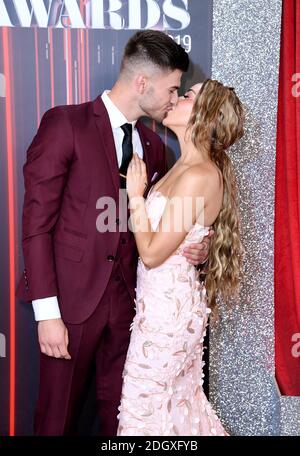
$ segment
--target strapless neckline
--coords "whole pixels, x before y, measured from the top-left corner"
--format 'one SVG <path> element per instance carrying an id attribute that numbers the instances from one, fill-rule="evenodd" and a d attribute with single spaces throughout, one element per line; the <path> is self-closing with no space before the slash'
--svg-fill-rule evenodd
<path id="1" fill-rule="evenodd" d="M 151 186 L 151 187 L 148 193 L 147 198 L 148 198 L 153 194 L 158 194 L 165 198 L 166 199 L 167 199 L 169 198 L 160 191 L 155 189 L 154 186 Z"/>
<path id="2" fill-rule="evenodd" d="M 152 186 L 149 191 L 147 196 L 146 200 L 150 201 L 151 197 L 155 196 L 159 196 L 163 198 L 166 202 L 168 200 L 168 196 L 164 195 L 161 191 L 157 190 L 154 189 L 154 186 Z M 204 229 L 209 230 L 211 229 L 211 226 L 206 226 L 197 222 L 195 222 L 193 226 L 194 227 L 200 227 Z"/>

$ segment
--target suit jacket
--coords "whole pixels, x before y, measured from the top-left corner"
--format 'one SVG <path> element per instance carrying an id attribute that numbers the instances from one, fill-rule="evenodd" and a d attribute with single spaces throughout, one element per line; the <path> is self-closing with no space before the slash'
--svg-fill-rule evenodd
<path id="1" fill-rule="evenodd" d="M 62 316 L 67 322 L 80 323 L 89 317 L 99 302 L 109 280 L 120 242 L 120 236 L 125 244 L 134 235 L 120 233 L 118 212 L 119 208 L 118 197 L 120 179 L 113 135 L 108 115 L 102 100 L 99 96 L 95 101 L 78 105 L 60 106 L 47 111 L 44 115 L 37 133 L 27 152 L 27 160 L 24 166 L 25 191 L 23 213 L 23 234 L 22 239 L 25 268 L 17 290 L 17 296 L 25 301 L 53 296 L 58 296 Z M 164 146 L 158 135 L 138 121 L 136 125 L 142 142 L 149 183 L 156 172 L 158 180 L 166 173 L 166 162 Z M 98 199 L 103 196 L 110 197 L 116 201 L 115 230 L 101 233 L 96 229 L 96 222 L 100 212 L 96 205 Z M 129 256 L 123 267 L 127 275 L 126 279 L 133 295 L 136 278 L 136 264 Z M 134 241 L 128 246 L 132 250 L 136 249 Z"/>

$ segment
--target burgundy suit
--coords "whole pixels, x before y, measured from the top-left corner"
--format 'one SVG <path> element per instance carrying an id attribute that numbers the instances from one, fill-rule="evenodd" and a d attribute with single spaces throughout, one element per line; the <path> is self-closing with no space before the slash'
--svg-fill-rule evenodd
<path id="1" fill-rule="evenodd" d="M 95 101 L 73 106 L 62 106 L 51 109 L 43 117 L 38 132 L 28 150 L 27 161 L 24 167 L 25 189 L 23 216 L 23 245 L 25 268 L 23 277 L 18 286 L 17 295 L 25 301 L 57 295 L 62 317 L 69 330 L 71 361 L 41 356 L 41 385 L 36 417 L 36 434 L 60 434 L 72 432 L 73 421 L 92 363 L 97 362 L 97 395 L 103 434 L 114 434 L 116 425 L 116 408 L 119 402 L 121 390 L 121 375 L 130 337 L 129 326 L 134 314 L 134 304 L 137 252 L 134 237 L 131 232 L 120 233 L 120 227 L 124 222 L 118 215 L 119 172 L 113 136 L 108 115 L 100 96 Z M 166 163 L 163 143 L 157 135 L 139 121 L 136 125 L 142 142 L 149 183 L 153 175 L 157 173 L 156 181 L 166 173 Z M 96 208 L 97 199 L 107 195 L 117 201 L 117 209 L 114 232 L 99 233 L 96 228 L 96 220 L 101 211 Z"/>

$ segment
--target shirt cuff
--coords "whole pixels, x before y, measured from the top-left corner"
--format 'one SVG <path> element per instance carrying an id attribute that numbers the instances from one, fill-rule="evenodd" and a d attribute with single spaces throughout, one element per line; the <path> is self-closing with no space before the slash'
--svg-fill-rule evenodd
<path id="1" fill-rule="evenodd" d="M 58 319 L 61 318 L 61 315 L 59 307 L 58 300 L 56 296 L 52 297 L 50 297 L 39 299 L 33 300 L 32 303 L 36 322 L 37 321 L 54 319 Z"/>

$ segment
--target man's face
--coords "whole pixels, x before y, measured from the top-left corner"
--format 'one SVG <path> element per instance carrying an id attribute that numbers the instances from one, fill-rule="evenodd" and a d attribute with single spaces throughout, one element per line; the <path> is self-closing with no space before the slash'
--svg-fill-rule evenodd
<path id="1" fill-rule="evenodd" d="M 163 120 L 167 114 L 168 111 L 172 109 L 177 102 L 178 98 L 178 94 L 177 92 L 180 86 L 182 73 L 180 70 L 175 70 L 171 72 L 160 72 L 156 73 L 148 79 L 146 88 L 139 101 L 141 108 L 145 115 L 159 122 Z"/>

